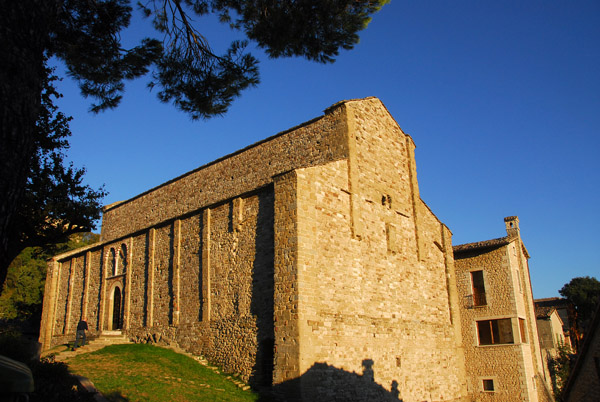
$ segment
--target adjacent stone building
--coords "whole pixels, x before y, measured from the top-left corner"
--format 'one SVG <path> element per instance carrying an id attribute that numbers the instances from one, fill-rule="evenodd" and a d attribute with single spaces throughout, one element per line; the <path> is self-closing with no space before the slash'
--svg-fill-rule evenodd
<path id="1" fill-rule="evenodd" d="M 477 401 L 546 401 L 551 399 L 547 375 L 540 351 L 528 264 L 529 255 L 520 237 L 519 221 L 517 217 L 506 217 L 505 221 L 507 236 L 491 240 L 454 246 L 454 255 L 459 297 L 461 301 L 461 323 L 469 390 Z"/>
<path id="2" fill-rule="evenodd" d="M 557 310 L 552 307 L 539 307 L 535 306 L 536 318 L 536 322 L 538 331 L 538 335 L 542 352 L 542 357 L 544 361 L 557 356 L 559 348 L 562 346 L 566 347 L 571 351 L 570 341 L 568 337 L 566 337 L 563 331 L 563 323 Z"/>
<path id="3" fill-rule="evenodd" d="M 539 351 L 533 343 L 537 338 L 524 248 L 516 229 L 498 257 L 513 275 L 520 266 L 524 290 L 518 294 L 510 282 L 490 293 L 490 303 L 509 296 L 485 315 L 487 320 L 509 319 L 515 345 L 508 348 L 483 348 L 477 345 L 473 330 L 479 317 L 464 307 L 469 267 L 456 270 L 450 231 L 420 199 L 412 137 L 404 133 L 377 98 L 341 102 L 327 109 L 324 115 L 201 167 L 124 202 L 105 207 L 100 243 L 57 256 L 49 262 L 40 340 L 44 350 L 73 338 L 78 318 L 86 317 L 92 334 L 118 329 L 137 342 L 173 343 L 193 353 L 200 354 L 229 372 L 237 373 L 254 385 L 267 385 L 288 400 L 317 401 L 371 401 L 400 400 L 404 402 L 484 400 L 474 379 L 492 375 L 490 370 L 466 368 L 484 350 L 497 351 L 504 357 L 521 357 L 514 367 L 523 373 L 512 384 L 497 374 L 497 391 L 515 385 L 522 401 L 537 401 L 532 387 L 539 386 Z M 519 339 L 520 327 L 526 332 L 527 344 Z"/>
<path id="4" fill-rule="evenodd" d="M 562 323 L 562 331 L 565 342 L 572 350 L 574 353 L 577 352 L 579 343 L 583 336 L 577 327 L 576 311 L 574 305 L 565 298 L 555 297 L 548 298 L 534 299 L 534 305 L 537 311 L 541 314 L 549 314 L 553 309 L 558 315 Z"/>

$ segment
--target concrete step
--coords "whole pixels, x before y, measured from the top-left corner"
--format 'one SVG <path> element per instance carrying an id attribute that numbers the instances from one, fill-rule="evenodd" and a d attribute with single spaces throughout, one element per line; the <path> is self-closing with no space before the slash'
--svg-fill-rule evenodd
<path id="1" fill-rule="evenodd" d="M 110 345 L 131 343 L 126 336 L 121 333 L 121 331 L 103 331 L 99 337 L 88 340 L 87 344 L 78 348 L 75 350 L 67 350 L 55 355 L 55 361 L 66 361 L 80 354 L 93 352 Z"/>
<path id="2" fill-rule="evenodd" d="M 105 330 L 101 332 L 102 336 L 108 336 L 106 337 L 113 336 L 123 336 L 122 333 L 122 331 L 118 330 Z"/>

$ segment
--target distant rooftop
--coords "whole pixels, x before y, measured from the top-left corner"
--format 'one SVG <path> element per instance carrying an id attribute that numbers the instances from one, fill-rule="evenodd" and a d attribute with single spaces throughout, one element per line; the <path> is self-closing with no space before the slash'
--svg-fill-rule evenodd
<path id="1" fill-rule="evenodd" d="M 548 307 L 536 306 L 535 309 L 536 318 L 539 319 L 548 319 L 555 310 L 556 312 L 556 308 L 552 307 Z"/>
<path id="2" fill-rule="evenodd" d="M 453 250 L 455 254 L 457 253 L 475 250 L 480 249 L 485 249 L 498 247 L 507 245 L 516 238 L 507 236 L 505 237 L 488 240 L 470 243 L 453 246 Z"/>
<path id="3" fill-rule="evenodd" d="M 567 299 L 558 297 L 549 297 L 551 298 L 547 298 L 535 299 L 534 302 L 537 310 L 537 307 L 565 307 L 569 305 L 570 303 Z"/>

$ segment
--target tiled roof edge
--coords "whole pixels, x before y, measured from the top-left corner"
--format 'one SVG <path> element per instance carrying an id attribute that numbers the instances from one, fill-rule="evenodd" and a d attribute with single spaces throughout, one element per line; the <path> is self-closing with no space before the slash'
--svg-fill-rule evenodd
<path id="1" fill-rule="evenodd" d="M 507 245 L 517 238 L 515 237 L 506 236 L 506 237 L 499 238 L 483 241 L 464 244 L 453 246 L 454 253 L 458 253 L 468 251 L 502 246 Z"/>
<path id="2" fill-rule="evenodd" d="M 535 306 L 535 310 L 536 318 L 549 318 L 555 310 L 557 309 L 553 307 L 539 306 Z"/>

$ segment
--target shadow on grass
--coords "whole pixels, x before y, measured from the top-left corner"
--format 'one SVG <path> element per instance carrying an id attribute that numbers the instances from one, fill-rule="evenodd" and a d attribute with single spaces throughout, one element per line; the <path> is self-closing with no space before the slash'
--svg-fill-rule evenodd
<path id="1" fill-rule="evenodd" d="M 80 385 L 78 380 L 69 373 L 67 365 L 61 362 L 56 362 L 51 359 L 42 359 L 41 361 L 35 362 L 30 365 L 34 378 L 35 390 L 30 396 L 30 402 L 46 401 L 51 402 L 73 401 L 78 402 L 91 402 L 95 401 L 94 394 L 89 393 Z"/>
<path id="2" fill-rule="evenodd" d="M 112 402 L 128 402 L 129 400 L 128 398 L 124 397 L 121 393 L 117 391 L 115 391 L 102 395 L 107 399 Z"/>
<path id="3" fill-rule="evenodd" d="M 96 392 L 89 392 L 86 388 L 82 386 L 78 379 L 69 372 L 67 364 L 54 361 L 53 356 L 29 363 L 34 377 L 35 391 L 30 396 L 29 402 L 63 402 L 67 401 L 82 402 L 96 402 L 95 398 Z M 117 391 L 105 396 L 108 400 L 116 402 L 128 402 L 129 400 L 123 396 Z"/>
<path id="4" fill-rule="evenodd" d="M 39 359 L 40 346 L 37 340 L 39 334 L 28 332 L 27 323 L 0 321 L 0 354 L 16 361 L 26 364 L 31 370 L 33 376 L 35 389 L 29 396 L 29 402 L 96 402 L 94 395 L 81 385 L 78 379 L 69 372 L 67 364 L 54 360 L 54 354 Z M 110 401 L 128 402 L 127 398 L 123 397 L 119 392 L 115 392 L 110 395 L 105 395 Z M 72 349 L 74 341 L 63 345 L 66 350 Z"/>

